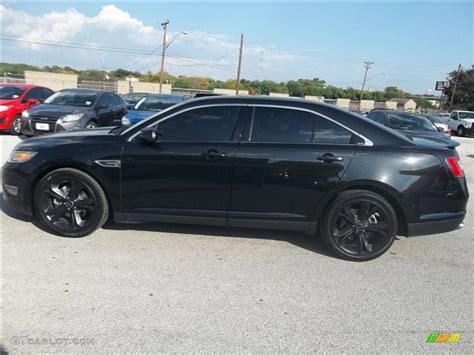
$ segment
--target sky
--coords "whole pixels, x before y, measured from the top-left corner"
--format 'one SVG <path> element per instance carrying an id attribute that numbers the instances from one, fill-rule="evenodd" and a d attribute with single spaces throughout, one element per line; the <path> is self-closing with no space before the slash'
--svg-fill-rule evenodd
<path id="1" fill-rule="evenodd" d="M 240 34 L 244 33 L 242 79 L 284 81 L 301 78 L 321 78 L 331 85 L 360 88 L 364 72 L 364 61 L 374 62 L 369 72 L 367 85 L 372 90 L 379 90 L 392 84 L 410 93 L 426 93 L 428 89 L 434 92 L 435 81 L 445 79 L 448 72 L 455 70 L 459 63 L 469 69 L 473 63 L 474 38 L 473 34 L 474 10 L 472 2 L 384 2 L 380 1 L 362 2 L 218 2 L 100 2 L 72 1 L 66 2 L 44 2 L 4 1 L 0 4 L 2 37 L 1 62 L 67 66 L 81 69 L 90 68 L 113 70 L 121 67 L 131 71 L 159 71 L 162 37 L 161 21 L 169 19 L 168 42 L 175 38 L 167 49 L 165 70 L 175 75 L 208 76 L 223 80 L 236 78 Z"/>

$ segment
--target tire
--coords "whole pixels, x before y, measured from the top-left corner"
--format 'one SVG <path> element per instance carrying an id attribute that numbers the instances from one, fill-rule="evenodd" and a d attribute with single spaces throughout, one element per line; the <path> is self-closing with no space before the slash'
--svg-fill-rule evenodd
<path id="1" fill-rule="evenodd" d="M 35 216 L 40 224 L 48 232 L 66 237 L 82 237 L 92 233 L 99 228 L 107 221 L 109 209 L 107 199 L 103 190 L 96 180 L 84 172 L 73 168 L 62 168 L 53 171 L 44 176 L 37 185 L 34 191 L 34 208 Z"/>
<path id="2" fill-rule="evenodd" d="M 397 217 L 395 210 L 385 198 L 373 192 L 364 190 L 349 190 L 339 194 L 326 210 L 326 213 L 322 216 L 319 230 L 324 243 L 333 254 L 344 259 L 354 261 L 366 261 L 374 259 L 384 254 L 391 246 L 396 236 L 398 228 Z"/>
<path id="3" fill-rule="evenodd" d="M 463 137 L 465 134 L 465 129 L 461 124 L 457 129 L 456 134 L 461 137 Z"/>
<path id="4" fill-rule="evenodd" d="M 21 132 L 20 123 L 21 117 L 22 116 L 18 115 L 14 117 L 13 121 L 9 130 L 9 133 L 13 135 L 19 135 Z"/>
<path id="5" fill-rule="evenodd" d="M 89 121 L 86 125 L 85 129 L 86 128 L 89 129 L 93 129 L 98 127 L 97 123 L 94 121 Z"/>

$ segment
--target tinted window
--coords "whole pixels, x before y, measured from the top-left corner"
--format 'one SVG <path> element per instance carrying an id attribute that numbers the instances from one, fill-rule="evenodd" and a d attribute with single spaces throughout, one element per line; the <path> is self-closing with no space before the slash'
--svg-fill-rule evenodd
<path id="1" fill-rule="evenodd" d="M 315 116 L 314 137 L 314 143 L 321 144 L 350 144 L 353 136 L 351 132 L 336 124 L 324 118 Z"/>
<path id="2" fill-rule="evenodd" d="M 312 139 L 313 122 L 315 115 L 304 111 L 280 108 L 276 108 L 256 107 L 253 119 L 253 123 L 251 133 L 251 141 L 256 142 L 283 143 L 311 143 Z"/>
<path id="3" fill-rule="evenodd" d="M 49 97 L 52 93 L 53 92 L 43 88 L 33 88 L 25 95 L 24 99 L 26 100 L 32 98 L 39 100 L 40 102 L 44 102 L 45 99 Z"/>
<path id="4" fill-rule="evenodd" d="M 98 103 L 98 105 L 103 106 L 115 106 L 115 101 L 113 95 L 108 93 L 102 93 L 99 98 Z"/>
<path id="5" fill-rule="evenodd" d="M 183 98 L 180 96 L 171 96 L 173 95 L 166 96 L 150 96 L 143 98 L 139 101 L 135 107 L 136 110 L 149 110 L 151 111 L 162 110 L 175 105 L 183 101 Z"/>
<path id="6" fill-rule="evenodd" d="M 218 106 L 216 107 L 198 108 L 177 115 L 159 124 L 158 131 L 160 138 L 165 141 L 211 142 L 228 141 L 232 140 L 234 126 L 239 108 L 238 106 Z"/>
<path id="7" fill-rule="evenodd" d="M 110 94 L 112 98 L 113 104 L 115 106 L 119 106 L 121 105 L 125 103 L 122 100 L 119 96 L 114 94 Z"/>
<path id="8" fill-rule="evenodd" d="M 412 115 L 406 114 L 389 114 L 388 119 L 389 127 L 394 129 L 407 130 L 415 130 L 434 131 L 438 131 L 435 125 L 425 117 L 420 117 Z"/>

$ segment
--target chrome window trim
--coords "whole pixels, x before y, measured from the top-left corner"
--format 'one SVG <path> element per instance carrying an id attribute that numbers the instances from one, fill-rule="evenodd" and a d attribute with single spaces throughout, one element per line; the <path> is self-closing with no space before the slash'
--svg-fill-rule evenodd
<path id="1" fill-rule="evenodd" d="M 372 141 L 363 135 L 335 120 L 323 114 L 309 109 L 298 107 L 282 105 L 238 103 L 213 103 L 215 104 L 210 104 L 188 107 L 156 121 L 143 128 L 148 128 L 182 113 L 196 109 L 221 106 L 232 106 L 253 107 L 251 108 L 260 107 L 281 108 L 293 110 L 304 111 L 323 118 L 345 129 L 354 134 L 363 140 L 364 144 L 341 144 L 344 145 L 355 145 L 372 146 L 374 145 Z M 141 130 L 139 130 L 129 137 L 127 141 L 130 142 L 139 134 Z M 172 109 L 176 108 L 176 105 L 160 112 L 162 114 Z M 133 126 L 121 133 L 124 134 L 133 128 Z M 326 145 L 338 145 L 333 143 L 320 143 Z M 288 143 L 279 143 L 275 142 L 271 144 L 290 144 Z M 151 117 L 145 120 L 151 120 L 155 117 Z M 308 144 L 319 144 L 317 143 L 305 143 Z M 254 143 L 265 143 L 263 142 L 253 142 Z M 248 143 L 253 143 L 250 140 Z M 253 117 L 254 111 L 252 114 L 252 119 Z"/>
<path id="2" fill-rule="evenodd" d="M 347 130 L 352 133 L 361 138 L 365 142 L 362 144 L 339 144 L 342 145 L 357 145 L 372 146 L 374 145 L 372 141 L 366 137 L 352 129 L 337 121 L 325 115 L 315 111 L 309 109 L 297 107 L 280 105 L 260 104 L 249 104 L 248 107 L 263 107 L 278 108 L 282 108 L 302 111 L 310 113 L 323 118 Z M 322 145 L 339 145 L 336 143 L 319 143 Z M 274 143 L 277 144 L 290 144 L 291 142 L 286 143 L 282 142 L 283 143 Z M 312 141 L 312 143 L 305 143 L 308 144 L 319 144 Z M 256 143 L 266 143 L 264 142 L 253 142 Z M 250 144 L 253 141 L 249 140 Z M 251 139 L 251 136 L 248 137 Z"/>

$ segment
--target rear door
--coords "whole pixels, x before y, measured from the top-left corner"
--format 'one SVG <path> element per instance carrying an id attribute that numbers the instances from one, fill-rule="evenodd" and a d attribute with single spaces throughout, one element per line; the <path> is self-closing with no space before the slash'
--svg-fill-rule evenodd
<path id="1" fill-rule="evenodd" d="M 337 185 L 353 157 L 356 143 L 359 138 L 349 131 L 334 122 L 307 110 L 288 107 L 270 107 L 256 106 L 253 111 L 235 157 L 233 182 L 231 202 L 228 214 L 228 222 L 230 226 L 265 226 L 274 228 L 308 230 L 310 222 L 314 222 L 318 203 L 323 196 Z"/>

